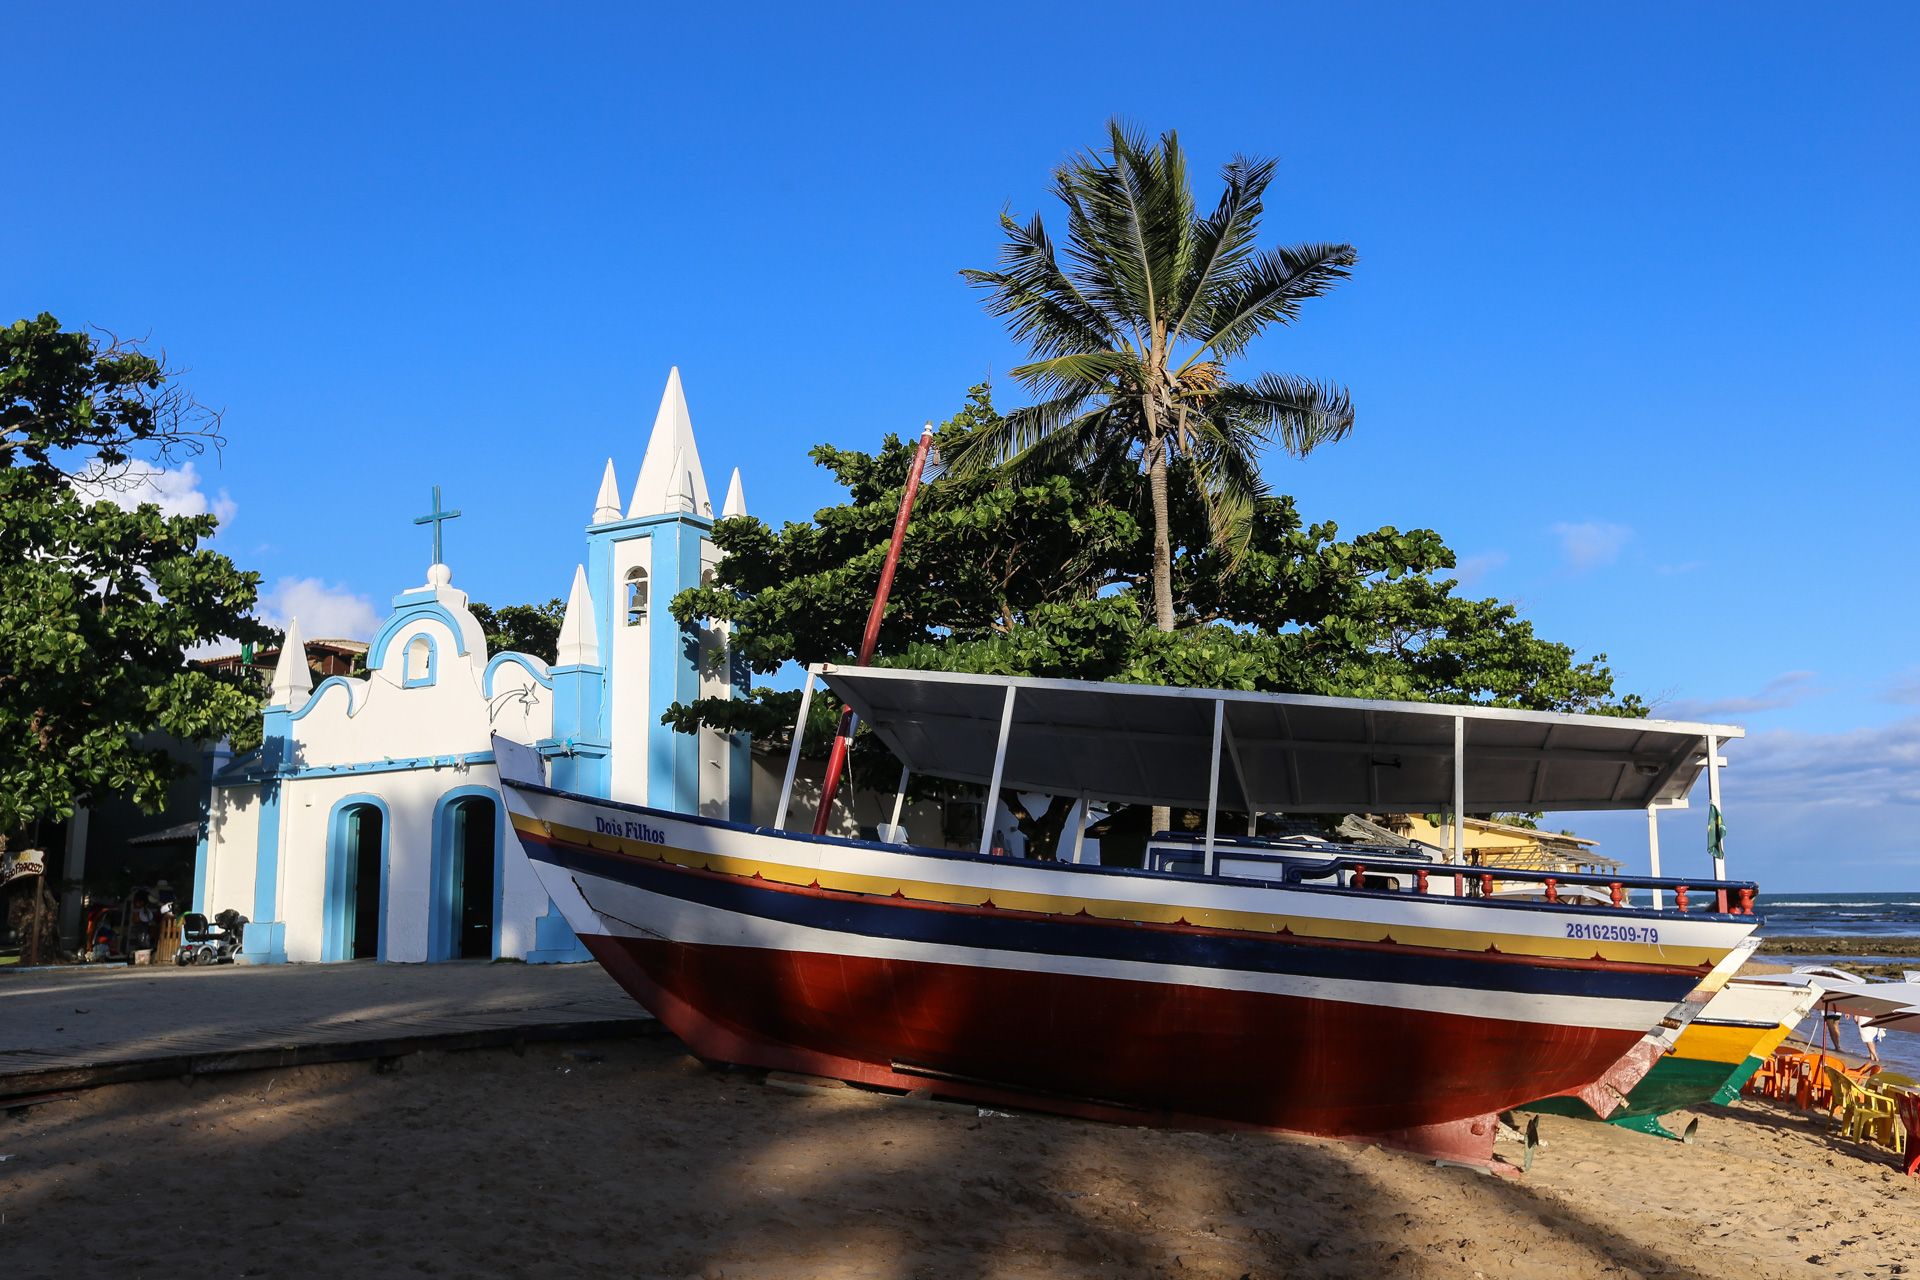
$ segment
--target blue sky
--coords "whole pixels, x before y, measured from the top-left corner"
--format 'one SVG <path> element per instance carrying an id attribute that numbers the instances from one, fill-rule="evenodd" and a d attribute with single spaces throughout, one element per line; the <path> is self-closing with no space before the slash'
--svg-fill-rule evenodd
<path id="1" fill-rule="evenodd" d="M 681 367 L 709 478 L 741 465 L 754 514 L 801 519 L 833 494 L 803 455 L 821 440 L 856 446 L 953 412 L 967 386 L 1019 357 L 954 272 L 993 261 L 999 208 L 1045 211 L 1048 171 L 1117 112 L 1152 130 L 1177 126 L 1203 176 L 1236 150 L 1282 157 L 1269 205 L 1270 240 L 1350 240 L 1362 256 L 1352 282 L 1254 350 L 1249 365 L 1331 378 L 1351 387 L 1360 417 L 1352 440 L 1269 473 L 1316 520 L 1436 528 L 1463 557 L 1474 591 L 1520 602 L 1543 634 L 1609 655 L 1622 687 L 1754 733 L 1729 751 L 1730 853 L 1772 888 L 1920 888 L 1920 655 L 1915 646 L 1916 195 L 1915 11 L 1895 5 L 1487 6 L 991 6 L 908 14 L 895 7 L 384 6 L 17 6 L 1 39 L 16 233 L 0 260 L 0 310 L 154 336 L 226 418 L 229 448 L 163 485 L 231 516 L 220 543 L 289 606 L 347 627 L 423 576 L 428 537 L 410 524 L 436 482 L 466 515 L 447 532 L 457 584 L 496 604 L 563 594 L 605 458 L 630 486 L 668 366 Z M 1643 857 L 1640 818 L 1578 819 L 1621 857 Z M 1669 851 L 1698 848 L 1699 810 L 1667 818 Z"/>

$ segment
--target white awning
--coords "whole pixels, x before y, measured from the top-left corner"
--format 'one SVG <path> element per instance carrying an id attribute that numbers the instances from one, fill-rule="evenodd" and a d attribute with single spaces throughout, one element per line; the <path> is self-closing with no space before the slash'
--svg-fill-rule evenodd
<path id="1" fill-rule="evenodd" d="M 1464 728 L 1464 806 L 1465 812 L 1639 809 L 1684 798 L 1706 764 L 1707 740 L 1745 737 L 1739 726 L 1450 705 L 852 667 L 827 664 L 814 669 L 914 773 L 989 785 L 1008 691 L 1014 696 L 1002 785 L 1020 791 L 1197 808 L 1208 807 L 1216 702 L 1225 712 L 1217 804 L 1224 810 L 1274 812 L 1439 812 L 1453 809 L 1455 720 Z"/>

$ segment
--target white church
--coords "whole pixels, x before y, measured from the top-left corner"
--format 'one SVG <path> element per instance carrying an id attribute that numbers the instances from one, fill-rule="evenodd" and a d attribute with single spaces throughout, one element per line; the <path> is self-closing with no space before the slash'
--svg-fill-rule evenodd
<path id="1" fill-rule="evenodd" d="M 242 958 L 254 964 L 375 958 L 403 963 L 505 957 L 537 963 L 588 959 L 507 829 L 491 747 L 493 733 L 539 747 L 557 788 L 742 822 L 752 819 L 753 765 L 748 734 L 674 733 L 659 722 L 672 702 L 744 693 L 745 672 L 725 658 L 722 629 L 678 624 L 665 609 L 676 592 L 699 584 L 719 557 L 709 537 L 715 518 L 677 369 L 671 373 L 625 513 L 610 459 L 588 524 L 585 562 L 575 571 L 555 662 L 511 651 L 488 658 L 484 636 L 447 564 L 433 563 L 423 585 L 398 594 L 366 657 L 366 679 L 332 676 L 313 688 L 297 620 L 292 620 L 272 683 L 262 745 L 216 772 L 196 864 L 193 905 L 210 916 L 229 907 L 248 917 Z M 719 516 L 746 513 L 737 468 Z"/>

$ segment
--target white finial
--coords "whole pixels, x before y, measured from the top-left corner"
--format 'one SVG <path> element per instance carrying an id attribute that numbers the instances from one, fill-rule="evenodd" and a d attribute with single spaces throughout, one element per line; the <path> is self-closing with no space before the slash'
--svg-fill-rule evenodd
<path id="1" fill-rule="evenodd" d="M 598 666 L 599 662 L 597 617 L 583 566 L 577 566 L 558 640 L 555 666 Z"/>
<path id="2" fill-rule="evenodd" d="M 594 525 L 621 521 L 621 504 L 613 459 L 608 458 L 598 494 L 592 520 Z"/>
<path id="3" fill-rule="evenodd" d="M 747 515 L 740 470 L 736 467 L 733 471 L 721 515 L 723 519 Z"/>
<path id="4" fill-rule="evenodd" d="M 628 511 L 628 518 L 664 513 L 688 512 L 711 517 L 712 510 L 677 366 L 671 370 Z"/>
<path id="5" fill-rule="evenodd" d="M 307 701 L 312 689 L 312 679 L 297 618 L 290 618 L 283 645 L 271 682 L 269 705 L 297 710 Z"/>
<path id="6" fill-rule="evenodd" d="M 429 567 L 427 574 L 427 579 L 429 587 L 436 590 L 447 587 L 451 581 L 451 568 L 444 564 L 436 564 Z"/>

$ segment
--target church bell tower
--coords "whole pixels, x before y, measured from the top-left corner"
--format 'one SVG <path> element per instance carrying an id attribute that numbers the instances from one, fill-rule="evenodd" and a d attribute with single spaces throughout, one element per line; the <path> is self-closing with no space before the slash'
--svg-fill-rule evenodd
<path id="1" fill-rule="evenodd" d="M 632 496 L 623 517 L 615 463 L 609 459 L 595 501 L 585 564 L 576 570 L 555 667 L 555 739 L 565 751 L 554 759 L 553 782 L 564 789 L 672 811 L 740 821 L 751 818 L 751 752 L 748 734 L 678 733 L 660 721 L 670 704 L 703 698 L 745 695 L 745 670 L 725 652 L 725 624 L 675 621 L 667 607 L 678 592 L 701 584 L 720 557 L 710 538 L 715 518 L 677 367 L 670 372 Z M 738 470 L 734 471 L 723 516 L 745 515 Z"/>

